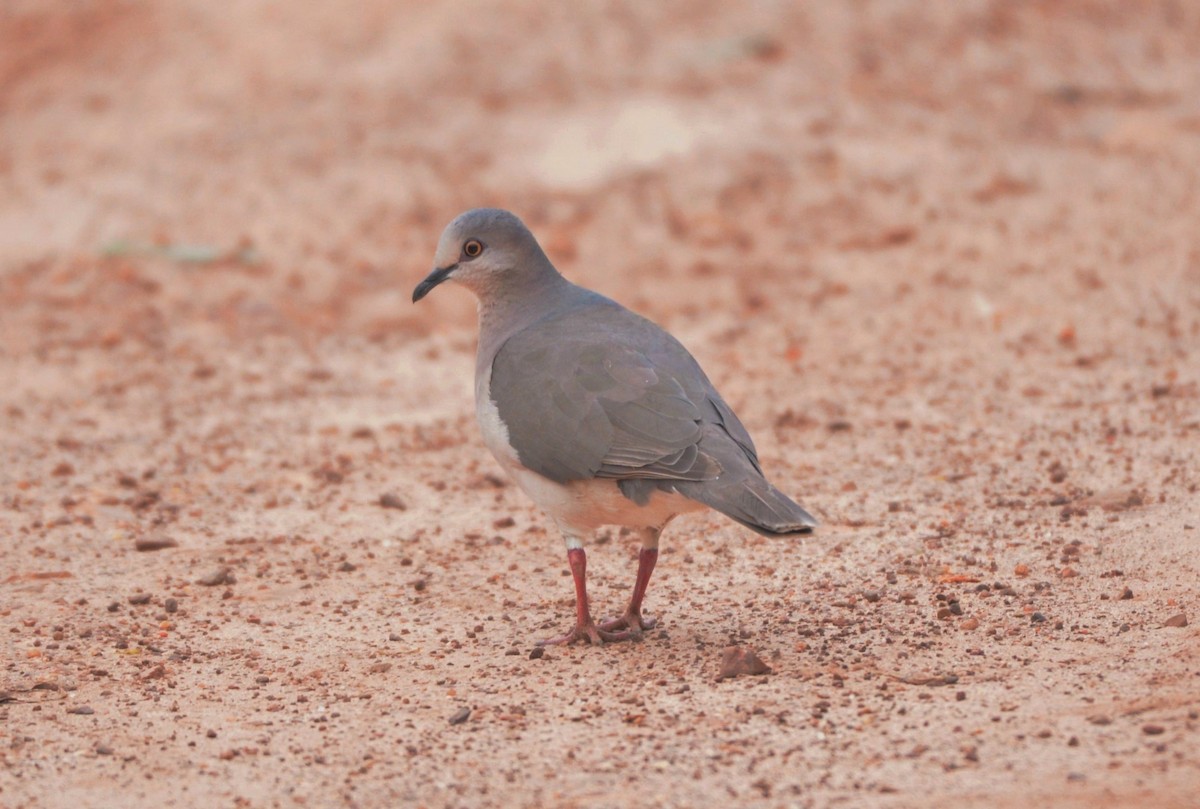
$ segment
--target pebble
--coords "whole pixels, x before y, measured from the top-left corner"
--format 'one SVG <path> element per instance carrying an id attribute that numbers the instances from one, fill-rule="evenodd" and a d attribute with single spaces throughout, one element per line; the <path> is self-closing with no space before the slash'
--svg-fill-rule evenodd
<path id="1" fill-rule="evenodd" d="M 1125 587 L 1122 592 L 1120 596 L 1120 600 L 1128 600 L 1134 597 L 1133 591 L 1129 587 Z"/>
<path id="2" fill-rule="evenodd" d="M 968 618 L 960 623 L 960 628 L 968 631 L 976 629 L 979 627 L 979 621 L 975 618 Z"/>
<path id="3" fill-rule="evenodd" d="M 1163 726 L 1155 724 L 1146 724 L 1141 727 L 1144 734 L 1151 735 L 1161 735 L 1166 730 Z"/>
<path id="4" fill-rule="evenodd" d="M 135 550 L 142 552 L 149 552 L 161 550 L 178 546 L 178 542 L 174 539 L 166 536 L 159 535 L 139 538 L 135 541 Z"/>
<path id="5" fill-rule="evenodd" d="M 863 590 L 861 594 L 866 601 L 873 603 L 880 601 L 881 595 L 878 590 Z"/>
<path id="6" fill-rule="evenodd" d="M 110 755 L 114 752 L 113 748 L 105 744 L 101 743 L 97 743 L 95 747 L 95 752 L 99 755 Z"/>
<path id="7" fill-rule="evenodd" d="M 152 597 L 151 594 L 142 592 L 143 593 L 137 593 L 128 597 L 128 602 L 132 605 L 143 605 L 149 603 Z"/>
<path id="8" fill-rule="evenodd" d="M 541 659 L 544 655 L 545 649 L 541 646 L 535 646 L 529 653 L 529 659 Z"/>
<path id="9" fill-rule="evenodd" d="M 471 713 L 471 709 L 467 707 L 463 707 L 454 713 L 448 720 L 450 725 L 457 725 L 466 722 Z"/>
<path id="10" fill-rule="evenodd" d="M 1034 612 L 1031 616 L 1031 623 L 1041 623 L 1046 621 L 1046 616 L 1040 612 Z"/>
<path id="11" fill-rule="evenodd" d="M 178 609 L 178 601 L 174 598 L 167 598 L 164 603 L 164 608 L 167 613 L 175 613 Z"/>
<path id="12" fill-rule="evenodd" d="M 719 673 L 717 679 L 722 680 L 745 675 L 759 676 L 770 673 L 771 669 L 757 654 L 754 650 L 748 647 L 736 646 L 730 646 L 723 650 Z"/>
<path id="13" fill-rule="evenodd" d="M 209 587 L 218 586 L 225 584 L 232 584 L 237 581 L 231 572 L 228 567 L 222 567 L 198 579 L 197 583 L 203 586 Z"/>
<path id="14" fill-rule="evenodd" d="M 400 510 L 407 510 L 407 505 L 397 494 L 388 492 L 380 496 L 379 501 L 380 507 Z"/>
<path id="15" fill-rule="evenodd" d="M 1182 628 L 1187 626 L 1188 622 L 1185 613 L 1180 613 L 1169 618 L 1164 622 L 1163 626 L 1173 628 Z"/>
<path id="16" fill-rule="evenodd" d="M 81 715 L 91 715 L 95 713 L 94 709 L 89 706 L 83 705 L 85 706 L 76 706 L 68 709 L 66 713 Z"/>

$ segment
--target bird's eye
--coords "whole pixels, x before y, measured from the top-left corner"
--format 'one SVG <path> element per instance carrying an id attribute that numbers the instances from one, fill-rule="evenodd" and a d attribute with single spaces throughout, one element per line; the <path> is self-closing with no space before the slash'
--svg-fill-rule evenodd
<path id="1" fill-rule="evenodd" d="M 474 258 L 479 256 L 483 251 L 483 245 L 477 240 L 468 240 L 463 247 L 463 253 L 469 258 Z"/>

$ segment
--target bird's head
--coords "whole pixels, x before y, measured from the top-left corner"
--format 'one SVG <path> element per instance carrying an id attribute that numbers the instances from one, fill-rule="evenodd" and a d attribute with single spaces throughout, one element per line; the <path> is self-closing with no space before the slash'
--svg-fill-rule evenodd
<path id="1" fill-rule="evenodd" d="M 517 216 L 505 210 L 482 208 L 465 212 L 452 221 L 441 234 L 434 260 L 434 269 L 413 291 L 413 303 L 419 301 L 443 281 L 452 280 L 462 284 L 481 297 L 504 285 L 514 286 L 525 275 L 544 271 L 550 264 L 533 235 Z"/>

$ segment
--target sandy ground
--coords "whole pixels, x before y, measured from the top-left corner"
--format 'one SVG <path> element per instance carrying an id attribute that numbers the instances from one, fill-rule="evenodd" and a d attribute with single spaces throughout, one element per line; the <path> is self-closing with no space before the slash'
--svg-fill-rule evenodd
<path id="1" fill-rule="evenodd" d="M 1188 2 L 726 3 L 366 3 L 167 0 L 11 0 L 0 7 L 0 799 L 3 807 L 165 806 L 959 806 L 1186 807 L 1200 790 L 1200 356 L 1200 6 Z M 446 287 L 415 308 L 408 300 L 448 219 L 476 204 L 504 205 L 525 217 L 562 271 L 663 323 L 689 345 L 756 437 L 769 475 L 824 521 L 809 541 L 764 540 L 713 514 L 673 523 L 646 605 L 662 624 L 643 643 L 556 649 L 531 660 L 532 642 L 570 625 L 573 599 L 560 539 L 487 454 L 472 419 L 473 300 Z M 633 579 L 637 541 L 612 531 L 589 545 L 593 598 L 602 614 L 620 610 Z M 723 648 L 752 647 L 774 672 L 717 682 Z"/>

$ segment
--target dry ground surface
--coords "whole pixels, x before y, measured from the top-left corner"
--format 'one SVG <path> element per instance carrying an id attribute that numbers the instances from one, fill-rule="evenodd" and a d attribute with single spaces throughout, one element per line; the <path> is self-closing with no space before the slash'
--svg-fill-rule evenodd
<path id="1" fill-rule="evenodd" d="M 1200 463 L 1200 6 L 1191 2 L 479 3 L 145 0 L 10 0 L 0 7 L 0 802 L 5 807 L 165 806 L 960 806 L 1193 807 L 1200 788 Z M 764 540 L 713 514 L 683 517 L 670 527 L 646 607 L 662 624 L 639 644 L 529 650 L 573 619 L 562 541 L 485 452 L 472 418 L 473 300 L 450 286 L 410 305 L 444 223 L 480 203 L 507 206 L 526 218 L 562 271 L 661 322 L 689 345 L 756 437 L 766 469 L 824 522 L 808 541 Z M 619 611 L 633 578 L 637 541 L 613 531 L 590 544 L 593 596 L 600 613 Z M 756 649 L 773 673 L 717 682 L 721 651 L 731 643 Z"/>

